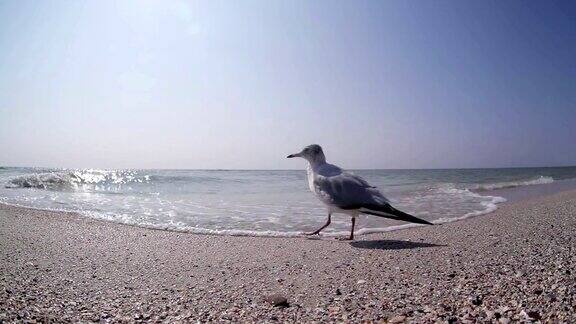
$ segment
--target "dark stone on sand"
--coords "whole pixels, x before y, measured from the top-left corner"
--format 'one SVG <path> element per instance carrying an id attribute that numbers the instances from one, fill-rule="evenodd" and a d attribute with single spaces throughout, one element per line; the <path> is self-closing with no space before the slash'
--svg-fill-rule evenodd
<path id="1" fill-rule="evenodd" d="M 527 313 L 527 314 L 531 319 L 536 320 L 540 320 L 541 318 L 540 314 L 536 311 L 530 311 L 528 312 Z"/>
<path id="2" fill-rule="evenodd" d="M 266 301 L 274 306 L 279 307 L 288 307 L 289 305 L 287 298 L 279 294 L 272 294 L 265 297 L 265 301 Z"/>
<path id="3" fill-rule="evenodd" d="M 480 296 L 473 296 L 470 298 L 470 302 L 475 306 L 478 306 L 482 304 L 482 297 Z"/>
<path id="4" fill-rule="evenodd" d="M 543 290 L 541 289 L 536 289 L 532 292 L 534 292 L 534 294 L 539 295 L 543 293 Z"/>
<path id="5" fill-rule="evenodd" d="M 341 293 L 340 289 L 336 289 L 336 295 L 342 295 L 342 291 Z"/>

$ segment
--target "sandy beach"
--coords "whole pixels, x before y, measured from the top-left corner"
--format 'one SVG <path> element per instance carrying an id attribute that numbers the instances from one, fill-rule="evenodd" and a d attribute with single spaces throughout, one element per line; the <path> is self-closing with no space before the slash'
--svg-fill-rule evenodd
<path id="1" fill-rule="evenodd" d="M 352 242 L 338 241 L 332 238 L 262 238 L 198 235 L 147 229 L 89 219 L 73 213 L 51 212 L 0 205 L 0 322 L 41 321 L 149 322 L 202 321 L 294 322 L 329 321 L 447 322 L 536 320 L 559 322 L 576 322 L 576 253 L 576 190 L 502 205 L 496 212 L 454 223 L 362 236 Z M 275 306 L 269 302 L 271 293 L 287 299 L 287 304 Z"/>

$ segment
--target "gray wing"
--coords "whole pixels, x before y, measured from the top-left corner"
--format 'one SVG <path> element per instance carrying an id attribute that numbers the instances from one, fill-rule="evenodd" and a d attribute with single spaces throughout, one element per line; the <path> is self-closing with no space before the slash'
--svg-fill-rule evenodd
<path id="1" fill-rule="evenodd" d="M 323 201 L 331 205 L 334 205 L 342 209 L 355 209 L 367 205 L 378 205 L 389 204 L 388 199 L 383 196 L 377 188 L 372 186 L 362 178 L 356 175 L 348 173 L 341 173 L 337 175 L 325 177 L 320 175 L 314 181 L 316 192 Z"/>

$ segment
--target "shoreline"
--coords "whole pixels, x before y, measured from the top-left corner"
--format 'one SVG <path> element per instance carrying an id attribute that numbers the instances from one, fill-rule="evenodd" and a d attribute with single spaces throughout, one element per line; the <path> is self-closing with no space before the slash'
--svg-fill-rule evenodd
<path id="1" fill-rule="evenodd" d="M 475 190 L 470 190 L 470 192 L 492 199 L 486 206 L 486 210 L 481 210 L 473 211 L 459 217 L 447 218 L 439 218 L 432 221 L 436 225 L 458 222 L 471 218 L 480 217 L 493 213 L 503 206 L 522 201 L 544 197 L 567 191 L 576 191 L 576 179 L 566 179 L 564 180 L 557 180 L 551 183 L 531 185 L 522 185 L 481 191 Z M 0 205 L 8 206 L 39 211 L 62 213 L 71 213 L 94 220 L 99 221 L 154 230 L 201 235 L 252 237 L 291 238 L 304 237 L 305 231 L 293 232 L 257 232 L 246 230 L 233 230 L 219 231 L 208 229 L 199 229 L 172 227 L 162 227 L 154 225 L 150 225 L 118 221 L 101 217 L 96 217 L 84 214 L 80 211 L 52 209 L 26 206 L 7 202 L 0 201 Z M 401 222 L 398 224 L 380 228 L 361 228 L 355 231 L 355 235 L 361 236 L 399 231 L 405 230 L 416 227 L 421 227 L 422 225 Z M 349 231 L 335 232 L 328 231 L 323 233 L 325 237 L 336 237 L 348 235 Z"/>
<path id="2" fill-rule="evenodd" d="M 487 191 L 473 191 L 481 195 L 488 193 L 494 194 L 496 196 L 502 197 L 506 199 L 506 203 L 510 203 L 552 195 L 566 191 L 571 191 L 576 190 L 576 178 L 569 179 L 555 180 L 551 183 L 528 185 L 509 187 L 500 188 Z"/>
<path id="3" fill-rule="evenodd" d="M 576 191 L 567 191 L 548 196 L 504 204 L 492 213 L 438 226 L 416 227 L 400 231 L 362 235 L 354 242 L 343 242 L 328 238 L 287 238 L 205 235 L 156 230 L 97 220 L 74 213 L 53 212 L 0 205 L 0 310 L 0 320 L 9 322 L 27 319 L 69 321 L 249 321 L 337 321 L 386 320 L 390 321 L 469 320 L 541 320 L 576 321 L 574 306 L 576 257 L 572 252 L 576 246 L 574 238 L 576 223 Z M 288 299 L 289 307 L 274 307 L 264 299 L 275 292 Z"/>
<path id="4" fill-rule="evenodd" d="M 305 190 L 295 192 L 302 184 L 298 181 L 304 174 L 240 174 L 232 176 L 179 171 L 175 173 L 134 172 L 129 170 L 73 170 L 62 172 L 54 170 L 44 173 L 24 168 L 16 168 L 0 176 L 7 183 L 4 189 L 0 188 L 0 202 L 28 208 L 73 212 L 77 212 L 87 217 L 155 229 L 202 234 L 265 237 L 300 237 L 303 233 L 315 230 L 325 223 L 325 211 L 315 198 Z M 565 170 L 560 168 L 521 170 L 511 172 L 498 170 L 489 172 L 475 169 L 469 172 L 445 170 L 439 173 L 389 174 L 377 172 L 364 175 L 392 183 L 388 193 L 394 207 L 436 224 L 452 222 L 493 212 L 503 201 L 509 191 L 529 191 L 530 187 L 542 187 L 553 186 L 565 180 L 553 180 L 576 175 L 576 166 Z M 415 225 L 392 220 L 363 215 L 358 218 L 356 234 L 382 233 L 409 228 Z M 329 228 L 324 231 L 325 235 L 337 236 L 349 234 L 349 219 L 337 215 Z M 263 178 L 275 179 L 272 194 L 264 189 L 249 189 L 251 181 L 257 183 Z M 213 195 L 214 180 L 221 183 L 221 195 Z M 166 181 L 177 180 L 182 182 L 180 186 L 166 186 Z M 236 189 L 238 181 L 244 185 L 243 190 Z M 567 189 L 576 189 L 576 181 Z M 240 181 L 246 177 L 251 180 Z"/>
<path id="5" fill-rule="evenodd" d="M 324 224 L 326 216 L 324 208 L 302 185 L 304 173 L 246 174 L 229 175 L 179 171 L 175 173 L 134 172 L 129 170 L 70 170 L 63 172 L 52 170 L 45 172 L 23 168 L 15 168 L 0 175 L 1 180 L 6 182 L 5 188 L 0 188 L 0 202 L 26 207 L 60 211 L 78 212 L 92 218 L 157 229 L 215 235 L 299 237 L 304 232 L 311 232 Z M 443 170 L 439 173 L 391 174 L 383 173 L 378 170 L 364 175 L 390 185 L 384 193 L 389 197 L 396 208 L 437 224 L 451 222 L 492 212 L 499 206 L 508 191 L 528 191 L 532 187 L 554 186 L 565 180 L 554 180 L 576 175 L 576 167 L 564 169 L 556 168 L 512 171 L 498 170 L 489 172 L 478 169 L 462 173 L 457 170 Z M 362 215 L 356 225 L 358 235 L 405 229 L 414 225 L 397 221 Z M 333 236 L 348 234 L 350 226 L 349 220 L 336 215 L 333 224 L 323 232 Z M 265 178 L 274 179 L 271 194 L 265 188 L 253 189 L 251 181 L 257 182 Z M 166 185 L 166 181 L 181 180 L 181 186 Z M 223 184 L 217 185 L 220 195 L 214 195 L 213 181 Z M 237 188 L 238 183 L 244 183 L 241 191 Z M 572 188 L 576 189 L 576 180 Z"/>

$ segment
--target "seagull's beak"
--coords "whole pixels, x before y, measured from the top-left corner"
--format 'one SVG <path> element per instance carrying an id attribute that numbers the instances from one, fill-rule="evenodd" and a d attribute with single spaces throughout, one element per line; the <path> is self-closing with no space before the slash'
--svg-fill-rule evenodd
<path id="1" fill-rule="evenodd" d="M 303 155 L 301 153 L 297 153 L 295 154 L 291 154 L 287 156 L 287 158 L 291 158 L 300 157 Z"/>

